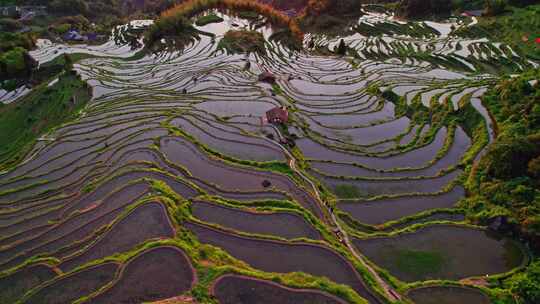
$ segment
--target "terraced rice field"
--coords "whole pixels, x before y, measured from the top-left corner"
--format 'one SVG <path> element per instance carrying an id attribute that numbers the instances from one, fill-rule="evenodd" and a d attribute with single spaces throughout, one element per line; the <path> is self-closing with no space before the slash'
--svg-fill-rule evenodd
<path id="1" fill-rule="evenodd" d="M 314 50 L 294 51 L 271 38 L 273 28 L 256 26 L 254 21 L 218 13 L 225 21 L 197 28 L 217 35 L 213 38 L 203 35 L 182 50 L 162 52 L 127 61 L 132 52 L 111 42 L 97 49 L 56 45 L 43 42 L 33 56 L 42 63 L 53 59 L 56 51 L 97 55 L 74 65 L 78 73 L 92 86 L 94 97 L 80 118 L 47 134 L 19 166 L 0 174 L 0 303 L 135 303 L 156 301 L 183 295 L 204 303 L 385 303 L 400 300 L 426 304 L 426 289 L 412 290 L 408 283 L 435 279 L 431 285 L 473 277 L 505 273 L 527 262 L 526 253 L 511 241 L 498 240 L 467 223 L 457 204 L 464 195 L 465 166 L 477 160 L 493 137 L 492 123 L 479 98 L 501 68 L 517 70 L 537 64 L 520 57 L 508 46 L 484 40 L 463 40 L 449 35 L 452 23 L 397 22 L 383 14 L 367 13 L 343 38 L 308 32 L 305 38 L 306 47 L 313 41 Z M 238 27 L 260 31 L 266 39 L 266 54 L 230 54 L 216 47 L 225 32 Z M 489 297 L 441 288 L 436 293 L 454 303 L 489 303 Z M 292 120 L 284 128 L 260 123 L 267 110 L 286 105 Z M 314 49 L 333 49 L 342 38 L 358 55 L 349 57 L 323 55 Z M 276 86 L 258 82 L 258 75 L 266 70 L 277 76 Z M 284 136 L 294 140 L 294 146 L 279 143 Z"/>
<path id="2" fill-rule="evenodd" d="M 479 304 L 490 303 L 489 299 L 483 294 L 474 289 L 455 287 L 426 287 L 424 288 L 416 289 L 409 292 L 408 296 L 416 302 L 414 303 L 425 304 L 435 303 L 448 304 L 455 303 L 457 302 L 467 304 Z"/>
<path id="3" fill-rule="evenodd" d="M 294 303 L 327 304 L 341 304 L 346 303 L 338 298 L 318 291 L 310 290 L 298 290 L 290 289 L 269 281 L 256 280 L 252 278 L 232 275 L 229 275 L 218 278 L 213 287 L 213 293 L 221 304 L 230 303 L 230 304 L 249 303 L 257 304 L 268 303 Z"/>

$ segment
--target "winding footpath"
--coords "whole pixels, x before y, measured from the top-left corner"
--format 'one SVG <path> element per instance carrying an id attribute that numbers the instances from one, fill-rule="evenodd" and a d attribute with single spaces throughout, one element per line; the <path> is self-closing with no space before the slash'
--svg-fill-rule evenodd
<path id="1" fill-rule="evenodd" d="M 383 288 L 385 292 L 386 298 L 394 302 L 401 301 L 402 298 L 400 294 L 385 281 L 378 274 L 365 260 L 356 250 L 349 237 L 346 230 L 342 228 L 340 223 L 337 218 L 328 205 L 323 202 L 319 192 L 315 184 L 297 168 L 295 157 L 289 152 L 287 148 L 280 143 L 283 137 L 279 129 L 273 125 L 271 125 L 278 135 L 280 141 L 274 141 L 263 136 L 264 139 L 280 147 L 289 159 L 288 164 L 291 169 L 305 180 L 311 186 L 314 195 L 321 209 L 326 209 L 331 219 L 331 223 L 337 230 L 341 236 L 342 241 L 346 246 L 351 254 L 368 270 L 375 279 L 379 286 Z"/>

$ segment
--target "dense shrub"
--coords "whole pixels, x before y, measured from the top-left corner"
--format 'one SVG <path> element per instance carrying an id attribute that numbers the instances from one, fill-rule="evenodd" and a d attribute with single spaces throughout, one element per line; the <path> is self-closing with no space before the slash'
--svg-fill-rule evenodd
<path id="1" fill-rule="evenodd" d="M 534 178 L 540 179 L 540 156 L 538 156 L 528 162 L 528 173 Z"/>
<path id="2" fill-rule="evenodd" d="M 435 16 L 440 15 L 449 15 L 451 11 L 452 5 L 451 0 L 401 0 L 399 4 L 396 9 L 396 15 L 403 18 L 412 19 L 423 19 L 427 17 Z"/>
<path id="3" fill-rule="evenodd" d="M 13 49 L 19 47 L 29 50 L 33 48 L 35 44 L 34 39 L 31 35 L 14 33 L 6 32 L 0 32 L 0 52 L 5 52 Z"/>
<path id="4" fill-rule="evenodd" d="M 88 4 L 82 0 L 52 0 L 48 5 L 48 9 L 54 13 L 69 14 L 80 14 L 84 15 L 88 14 L 89 10 Z"/>
<path id="5" fill-rule="evenodd" d="M 57 25 L 63 25 L 68 24 L 70 27 L 75 28 L 79 30 L 86 30 L 90 29 L 91 25 L 91 23 L 87 18 L 82 15 L 77 15 L 73 16 L 66 16 L 58 19 L 55 23 Z"/>
<path id="6" fill-rule="evenodd" d="M 13 49 L 4 53 L 0 54 L 0 79 L 7 79 L 15 77 L 22 76 L 29 74 L 35 65 L 34 61 L 30 57 L 25 49 L 20 47 L 17 47 Z"/>
<path id="7" fill-rule="evenodd" d="M 11 71 L 15 73 L 24 71 L 25 67 L 25 62 L 24 57 L 25 49 L 18 47 L 5 53 L 0 57 L 0 63 L 2 66 L 2 70 L 7 70 Z"/>
<path id="8" fill-rule="evenodd" d="M 503 214 L 518 225 L 518 229 L 528 238 L 532 240 L 533 247 L 540 249 L 540 228 L 540 183 L 539 179 L 540 159 L 540 127 L 537 110 L 540 99 L 540 86 L 531 86 L 530 79 L 540 79 L 540 71 L 534 71 L 519 77 L 505 79 L 489 90 L 483 97 L 483 102 L 489 109 L 497 123 L 498 133 L 496 140 L 488 149 L 478 166 L 473 172 L 477 177 L 477 188 L 473 187 L 469 189 L 472 196 L 466 202 L 468 208 L 474 217 L 481 219 L 488 219 L 494 216 Z"/>
<path id="9" fill-rule="evenodd" d="M 61 35 L 67 32 L 71 29 L 71 25 L 69 24 L 58 24 L 51 27 L 52 31 L 53 31 L 56 33 Z"/>
<path id="10" fill-rule="evenodd" d="M 485 14 L 489 16 L 495 16 L 503 13 L 506 9 L 507 5 L 508 5 L 507 0 L 486 0 L 485 9 Z"/>
<path id="11" fill-rule="evenodd" d="M 527 168 L 528 164 L 534 157 L 538 153 L 539 149 L 537 146 L 526 138 L 518 136 L 519 137 L 510 137 L 498 139 L 489 149 L 486 158 L 487 172 L 490 178 L 507 179 L 525 175 L 527 174 Z"/>
<path id="12" fill-rule="evenodd" d="M 155 44 L 160 41 L 164 38 L 173 37 L 177 40 L 189 40 L 196 32 L 190 21 L 182 15 L 176 15 L 165 18 L 161 18 L 156 21 L 153 26 L 151 26 L 145 35 L 145 42 L 147 47 L 151 48 Z"/>
<path id="13" fill-rule="evenodd" d="M 532 304 L 535 303 L 540 303 L 540 261 L 535 261 L 528 267 L 526 271 L 519 273 L 506 281 L 509 286 L 511 291 L 519 298 L 521 303 L 528 303 Z"/>
<path id="14" fill-rule="evenodd" d="M 343 39 L 341 39 L 339 44 L 335 52 L 339 55 L 345 55 L 347 51 L 347 47 Z"/>
<path id="15" fill-rule="evenodd" d="M 18 21 L 13 19 L 5 18 L 4 19 L 0 19 L 0 30 L 2 31 L 11 32 L 19 30 L 24 26 Z"/>
<path id="16" fill-rule="evenodd" d="M 338 16 L 343 14 L 347 15 L 350 14 L 354 15 L 360 13 L 362 1 L 352 0 L 332 0 L 334 1 L 326 0 L 310 0 L 306 10 L 308 15 L 317 16 L 325 14 L 334 15 Z"/>
<path id="17" fill-rule="evenodd" d="M 221 49 L 224 49 L 233 54 L 238 53 L 248 53 L 253 52 L 263 54 L 265 53 L 265 40 L 262 34 L 256 31 L 252 31 L 238 30 L 240 31 L 231 30 L 226 33 L 223 38 L 220 42 L 218 47 Z"/>

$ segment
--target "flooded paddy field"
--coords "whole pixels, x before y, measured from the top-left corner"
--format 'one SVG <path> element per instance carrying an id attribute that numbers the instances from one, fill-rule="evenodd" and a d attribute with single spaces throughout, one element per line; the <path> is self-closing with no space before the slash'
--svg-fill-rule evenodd
<path id="1" fill-rule="evenodd" d="M 457 226 L 441 225 L 436 225 L 420 229 L 414 232 L 399 234 L 388 238 L 382 237 L 354 240 L 355 244 L 366 256 L 377 264 L 387 269 L 394 275 L 400 279 L 407 282 L 435 279 L 447 279 L 456 280 L 469 277 L 491 275 L 506 272 L 521 265 L 527 258 L 517 242 L 477 229 Z"/>
<path id="2" fill-rule="evenodd" d="M 224 227 L 251 233 L 265 235 L 271 235 L 290 239 L 301 238 L 319 239 L 321 234 L 313 227 L 301 216 L 297 214 L 284 212 L 274 213 L 247 211 L 232 208 L 202 201 L 195 201 L 192 207 L 193 215 L 200 220 L 205 222 L 218 224 Z"/>
<path id="3" fill-rule="evenodd" d="M 3 291 L 0 298 L 3 303 L 13 303 L 22 297 L 27 291 L 32 289 L 41 284 L 54 278 L 58 274 L 48 266 L 43 264 L 36 264 L 36 265 L 16 272 L 6 277 L 0 278 L 0 285 Z"/>
<path id="4" fill-rule="evenodd" d="M 170 247 L 159 247 L 142 253 L 126 264 L 120 273 L 118 278 L 114 285 L 101 294 L 90 300 L 89 303 L 140 303 L 150 301 L 155 301 L 169 298 L 187 291 L 193 287 L 197 278 L 191 263 L 183 251 L 179 249 Z"/>
<path id="5" fill-rule="evenodd" d="M 169 238 L 174 236 L 174 230 L 168 218 L 164 209 L 160 204 L 154 203 L 150 203 L 137 208 L 130 214 L 119 222 L 114 224 L 108 233 L 91 246 L 83 253 L 67 259 L 58 266 L 65 271 L 90 261 L 106 257 L 115 253 L 126 251 L 148 240 L 158 238 Z M 148 227 L 148 229 L 140 230 L 136 228 L 141 226 Z"/>
<path id="6" fill-rule="evenodd" d="M 332 250 L 320 245 L 304 243 L 288 243 L 243 237 L 221 231 L 198 224 L 186 223 L 187 228 L 195 234 L 202 243 L 206 243 L 223 248 L 233 256 L 246 262 L 254 268 L 269 272 L 287 273 L 300 271 L 317 276 L 325 276 L 336 282 L 350 286 L 362 296 L 368 299 L 370 303 L 378 303 L 366 288 L 364 282 L 351 263 Z"/>
<path id="7" fill-rule="evenodd" d="M 92 267 L 57 280 L 39 290 L 28 298 L 24 303 L 53 303 L 57 304 L 64 303 L 70 303 L 81 297 L 96 291 L 114 279 L 118 266 L 117 264 L 112 263 L 109 263 L 93 267 Z"/>
<path id="8" fill-rule="evenodd" d="M 471 228 L 458 202 L 466 196 L 466 168 L 475 162 L 493 139 L 492 123 L 479 98 L 494 81 L 501 62 L 516 62 L 504 68 L 521 70 L 536 63 L 520 57 L 507 45 L 450 36 L 454 22 L 398 22 L 388 15 L 368 12 L 342 37 L 306 31 L 302 50 L 292 49 L 277 39 L 284 29 L 268 25 L 266 17 L 246 18 L 239 14 L 209 9 L 193 19 L 214 14 L 224 20 L 195 28 L 207 32 L 180 48 L 142 53 L 111 41 L 101 46 L 63 45 L 41 40 L 32 55 L 42 64 L 63 53 L 85 53 L 93 56 L 76 63 L 73 68 L 90 85 L 94 96 L 78 118 L 46 134 L 19 165 L 0 174 L 0 303 L 97 303 L 142 303 L 184 296 L 200 303 L 387 303 L 403 299 L 419 304 L 432 303 L 428 295 L 436 295 L 437 303 L 489 303 L 489 297 L 467 288 L 429 287 L 409 290 L 406 284 L 435 279 L 457 281 L 472 277 L 507 273 L 527 262 L 527 253 L 511 239 L 490 236 L 480 227 Z M 264 39 L 264 52 L 233 54 L 218 46 L 229 30 L 257 31 Z M 268 123 L 267 111 L 285 107 L 288 117 L 286 125 Z M 355 56 L 339 56 L 332 53 L 342 38 Z M 263 71 L 271 75 L 271 84 L 258 80 Z M 480 123 L 472 126 L 463 119 L 465 115 Z"/>
<path id="9" fill-rule="evenodd" d="M 454 207 L 459 199 L 465 195 L 464 189 L 460 186 L 456 186 L 449 191 L 444 193 L 431 195 L 415 195 L 403 196 L 395 198 L 386 198 L 378 200 L 366 201 L 343 201 L 338 204 L 339 208 L 346 212 L 356 220 L 363 223 L 373 225 L 382 224 L 389 221 L 398 220 L 403 217 L 411 216 L 418 213 L 441 208 L 450 208 Z"/>
<path id="10" fill-rule="evenodd" d="M 213 284 L 213 293 L 221 304 L 245 304 L 249 303 L 254 304 L 274 303 L 295 304 L 342 304 L 347 303 L 338 298 L 322 292 L 313 290 L 297 290 L 285 287 L 270 281 L 266 281 L 240 276 L 231 275 L 221 277 Z"/>
<path id="11" fill-rule="evenodd" d="M 469 304 L 487 304 L 491 303 L 488 297 L 480 291 L 475 289 L 462 287 L 444 286 L 446 287 L 435 286 L 433 287 L 425 287 L 412 290 L 408 293 L 408 297 L 412 299 L 415 303 L 422 304 L 433 304 L 437 303 L 444 304 L 458 303 Z"/>

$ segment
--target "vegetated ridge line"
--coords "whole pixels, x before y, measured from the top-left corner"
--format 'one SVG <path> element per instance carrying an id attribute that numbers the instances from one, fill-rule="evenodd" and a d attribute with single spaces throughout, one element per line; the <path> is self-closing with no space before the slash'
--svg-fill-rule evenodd
<path id="1" fill-rule="evenodd" d="M 364 259 L 354 248 L 346 231 L 341 226 L 335 215 L 322 200 L 315 184 L 296 167 L 296 158 L 280 143 L 262 136 L 266 140 L 280 147 L 285 153 L 289 159 L 288 163 L 291 169 L 299 175 L 311 185 L 315 197 L 321 208 L 326 207 L 332 221 L 332 223 L 338 230 L 341 234 L 344 242 L 351 254 L 370 272 L 377 282 L 384 290 L 387 298 L 393 302 L 401 301 L 401 295 L 386 282 L 379 275 Z M 278 128 L 273 125 L 271 127 L 277 132 L 279 139 L 284 138 Z"/>

